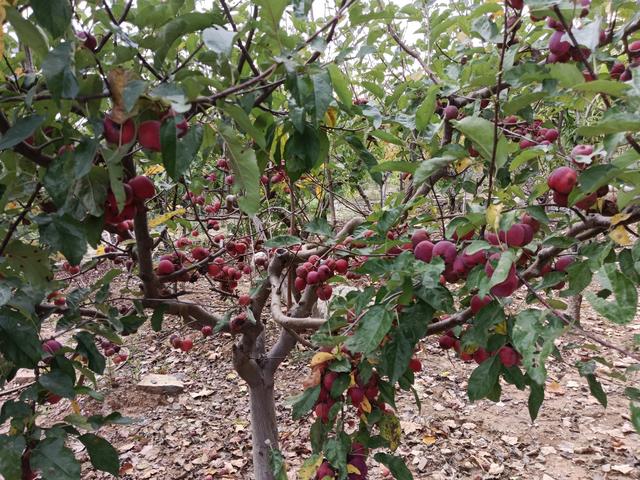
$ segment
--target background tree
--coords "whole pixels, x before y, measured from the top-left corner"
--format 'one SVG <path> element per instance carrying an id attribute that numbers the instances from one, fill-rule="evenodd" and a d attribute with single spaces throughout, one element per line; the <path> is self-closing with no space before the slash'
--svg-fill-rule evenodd
<path id="1" fill-rule="evenodd" d="M 0 440 L 0 473 L 7 479 L 80 478 L 80 465 L 64 442 L 73 436 L 85 445 L 94 467 L 118 475 L 117 451 L 94 432 L 104 425 L 128 421 L 118 414 L 85 417 L 80 412 L 47 429 L 36 422 L 41 405 L 84 395 L 101 398 L 96 384 L 108 361 L 125 362 L 121 337 L 135 333 L 147 320 L 160 331 L 164 315 L 177 315 L 205 337 L 225 331 L 234 335 L 233 366 L 249 386 L 255 479 L 286 479 L 278 438 L 273 390 L 277 369 L 298 343 L 308 349 L 313 373 L 293 404 L 293 416 L 316 415 L 310 438 L 313 453 L 300 472 L 301 478 L 365 480 L 371 460 L 385 464 L 397 479 L 412 478 L 402 459 L 393 455 L 402 434 L 394 409 L 397 389 L 411 390 L 415 372 L 422 368 L 413 351 L 427 336 L 438 335 L 439 346 L 479 365 L 469 380 L 469 399 L 500 399 L 502 381 L 529 390 L 530 417 L 535 418 L 543 400 L 547 358 L 560 355 L 553 341 L 570 332 L 599 350 L 576 365 L 595 397 L 606 407 L 606 396 L 595 374 L 611 348 L 640 361 L 640 355 L 588 332 L 567 311 L 565 299 L 583 295 L 599 314 L 618 324 L 630 323 L 636 314 L 640 253 L 637 238 L 640 147 L 635 136 L 640 126 L 640 23 L 634 2 L 583 2 L 429 3 L 402 6 L 376 1 L 343 0 L 312 12 L 312 1 L 265 0 L 208 6 L 195 1 L 81 2 L 31 0 L 3 3 L 3 81 L 0 93 L 1 170 L 0 187 L 0 379 L 11 380 L 19 368 L 34 369 L 35 381 L 2 406 L 0 419 L 12 427 Z M 201 282 L 228 305 L 224 313 L 185 298 L 192 283 Z M 515 290 L 526 290 L 529 306 L 515 313 L 506 308 Z M 629 387 L 631 418 L 640 431 L 639 390 Z M 189 352 L 194 338 L 171 336 L 172 346 Z M 114 288 L 116 278 L 136 278 L 140 288 Z M 317 313 L 318 300 L 331 302 L 327 315 Z M 338 284 L 352 285 L 353 291 L 332 294 Z M 58 341 L 71 332 L 71 342 Z"/>

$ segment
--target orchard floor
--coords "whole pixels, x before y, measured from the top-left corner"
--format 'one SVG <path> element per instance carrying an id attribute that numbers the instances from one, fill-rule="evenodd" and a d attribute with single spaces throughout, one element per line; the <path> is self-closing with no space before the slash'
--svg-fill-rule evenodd
<path id="1" fill-rule="evenodd" d="M 615 352 L 603 352 L 577 348 L 569 342 L 582 339 L 567 337 L 560 346 L 565 360 L 550 362 L 546 399 L 536 422 L 530 422 L 527 409 L 527 393 L 505 385 L 501 403 L 482 401 L 470 403 L 466 396 L 466 381 L 476 364 L 466 364 L 440 350 L 432 338 L 422 344 L 419 355 L 424 370 L 417 375 L 416 388 L 423 407 L 419 412 L 411 395 L 401 395 L 398 405 L 404 439 L 397 453 L 405 458 L 416 479 L 640 479 L 640 437 L 635 433 L 629 420 L 628 403 L 623 394 L 624 387 L 638 381 L 638 373 L 626 383 L 607 376 L 607 368 L 601 366 L 598 373 L 608 394 L 609 406 L 604 410 L 589 393 L 587 385 L 572 366 L 578 356 L 603 354 L 618 367 L 628 367 L 633 361 Z M 232 369 L 230 362 L 232 340 L 230 336 L 202 339 L 199 333 L 187 330 L 175 319 L 167 319 L 162 333 L 155 333 L 145 326 L 139 334 L 125 339 L 129 360 L 113 370 L 111 385 L 106 376 L 101 382 L 100 390 L 107 398 L 103 404 L 87 399 L 80 401 L 81 412 L 86 415 L 117 410 L 138 420 L 134 425 L 109 427 L 100 430 L 118 449 L 124 463 L 122 479 L 203 479 L 207 474 L 216 479 L 251 480 L 251 454 L 247 387 Z M 290 479 L 297 479 L 297 468 L 311 452 L 308 437 L 311 418 L 293 422 L 286 399 L 301 390 L 301 382 L 308 372 L 309 353 L 300 349 L 280 369 L 277 380 L 277 398 L 282 450 L 288 463 Z M 618 327 L 598 318 L 586 304 L 583 308 L 583 326 L 612 342 L 632 349 L 633 334 L 640 334 L 640 317 L 630 326 Z M 171 373 L 185 382 L 185 392 L 175 396 L 145 394 L 136 389 L 137 381 L 146 373 Z M 194 350 L 186 354 L 172 349 L 166 338 L 175 331 L 196 339 Z M 87 455 L 79 444 L 71 445 L 85 462 L 82 479 L 111 478 L 90 469 Z M 73 411 L 68 401 L 50 407 L 52 419 L 61 418 Z M 370 480 L 388 478 L 371 460 Z M 197 296 L 202 301 L 209 297 L 209 292 Z"/>

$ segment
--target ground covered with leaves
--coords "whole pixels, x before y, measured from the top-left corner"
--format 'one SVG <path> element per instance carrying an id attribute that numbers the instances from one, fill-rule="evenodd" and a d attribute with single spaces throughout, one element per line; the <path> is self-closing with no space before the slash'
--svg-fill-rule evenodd
<path id="1" fill-rule="evenodd" d="M 547 396 L 536 422 L 529 420 L 526 393 L 504 385 L 503 401 L 495 403 L 485 400 L 471 403 L 466 396 L 467 381 L 476 363 L 465 363 L 438 348 L 436 337 L 423 343 L 419 354 L 424 370 L 417 375 L 416 388 L 422 407 L 416 405 L 413 395 L 402 393 L 397 404 L 404 437 L 398 451 L 406 460 L 416 479 L 486 478 L 555 479 L 615 479 L 640 478 L 640 439 L 629 421 L 628 406 L 622 391 L 629 383 L 608 375 L 609 369 L 602 364 L 597 372 L 608 395 L 608 408 L 604 408 L 588 392 L 588 384 L 572 366 L 578 358 L 598 356 L 598 350 L 579 337 L 567 336 L 559 344 L 563 359 L 550 362 Z M 55 422 L 79 408 L 84 415 L 117 411 L 136 420 L 132 425 L 104 427 L 101 432 L 121 453 L 123 479 L 251 479 L 251 446 L 247 387 L 234 371 L 230 362 L 232 338 L 228 335 L 205 339 L 173 318 L 166 318 L 162 333 L 153 332 L 147 325 L 136 335 L 125 338 L 124 351 L 130 355 L 125 364 L 110 366 L 110 373 L 101 380 L 99 391 L 105 395 L 104 403 L 85 398 L 77 407 L 65 400 L 48 408 L 50 415 L 40 421 Z M 277 398 L 282 450 L 288 465 L 290 479 L 297 479 L 299 466 L 310 453 L 309 431 L 311 418 L 293 422 L 287 399 L 302 390 L 302 382 L 307 372 L 311 352 L 301 348 L 280 369 L 277 379 Z M 634 348 L 629 332 L 640 334 L 640 317 L 631 326 L 619 327 L 597 317 L 587 304 L 582 306 L 583 325 L 586 329 L 628 349 Z M 185 384 L 181 394 L 152 394 L 136 388 L 138 381 L 148 373 L 173 374 Z M 195 347 L 188 353 L 173 349 L 167 339 L 173 332 L 195 339 Z M 82 479 L 103 479 L 108 475 L 94 472 L 80 443 L 71 446 L 85 461 Z M 616 367 L 629 367 L 633 362 L 619 353 L 608 352 Z M 369 474 L 372 479 L 387 478 L 388 473 L 376 465 Z M 210 302 L 207 292 L 191 298 Z M 18 385 L 15 380 L 7 388 Z"/>

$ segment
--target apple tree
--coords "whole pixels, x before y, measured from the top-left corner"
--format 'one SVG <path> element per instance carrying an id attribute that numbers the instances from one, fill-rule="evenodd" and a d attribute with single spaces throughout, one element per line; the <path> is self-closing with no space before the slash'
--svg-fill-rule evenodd
<path id="1" fill-rule="evenodd" d="M 186 352 L 213 335 L 229 335 L 235 340 L 231 362 L 250 390 L 254 477 L 258 480 L 285 480 L 286 466 L 279 448 L 274 387 L 279 366 L 297 346 L 307 351 L 311 372 L 292 401 L 292 416 L 313 419 L 309 441 L 313 452 L 299 471 L 300 478 L 365 480 L 372 462 L 384 464 L 397 480 L 413 478 L 402 458 L 394 453 L 402 439 L 396 410 L 396 392 L 411 389 L 422 364 L 414 354 L 423 342 L 434 342 L 463 361 L 478 363 L 468 382 L 468 398 L 498 400 L 506 383 L 528 392 L 530 417 L 535 420 L 545 396 L 546 362 L 561 355 L 555 340 L 569 333 L 594 352 L 574 365 L 602 406 L 608 402 L 597 372 L 614 350 L 640 362 L 634 346 L 612 344 L 580 325 L 580 304 L 586 300 L 600 316 L 624 327 L 635 318 L 640 277 L 639 203 L 640 18 L 634 1 L 507 0 L 503 2 L 415 2 L 403 6 L 383 0 L 275 0 L 199 2 L 194 0 L 89 2 L 8 0 L 2 3 L 0 131 L 0 386 L 24 369 L 34 371 L 34 381 L 12 392 L 0 408 L 0 474 L 6 479 L 80 479 L 81 468 L 68 443 L 82 442 L 95 469 L 119 475 L 118 453 L 99 432 L 103 426 L 128 422 L 119 414 L 84 416 L 75 399 L 85 395 L 101 400 L 100 381 L 107 364 L 127 361 L 123 340 L 146 323 L 161 332 L 165 315 L 179 316 L 194 335 L 170 337 L 171 346 Z M 42 421 L 43 408 L 60 401 L 71 401 L 75 411 L 56 423 Z M 640 430 L 640 389 L 627 387 L 633 424 Z M 186 298 L 193 283 L 212 293 L 210 305 Z M 525 294 L 526 302 L 513 302 L 516 291 Z"/>

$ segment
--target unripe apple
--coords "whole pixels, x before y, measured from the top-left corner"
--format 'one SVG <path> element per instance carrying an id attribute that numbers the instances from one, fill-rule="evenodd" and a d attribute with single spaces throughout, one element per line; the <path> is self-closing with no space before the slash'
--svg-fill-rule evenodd
<path id="1" fill-rule="evenodd" d="M 335 472 L 327 461 L 323 461 L 323 462 L 318 468 L 316 472 L 316 476 L 314 480 L 323 480 L 327 478 L 331 479 L 335 479 Z"/>
<path id="2" fill-rule="evenodd" d="M 478 364 L 480 364 L 487 360 L 487 359 L 491 357 L 491 354 L 485 350 L 486 349 L 479 347 L 473 354 L 473 360 Z"/>
<path id="3" fill-rule="evenodd" d="M 131 188 L 134 197 L 139 200 L 144 200 L 152 198 L 155 194 L 155 187 L 152 180 L 146 176 L 140 175 L 133 178 L 129 180 L 128 184 Z"/>
<path id="4" fill-rule="evenodd" d="M 434 245 L 431 241 L 427 240 L 423 240 L 415 246 L 414 251 L 414 255 L 416 259 L 425 262 L 430 262 L 433 255 Z"/>
<path id="5" fill-rule="evenodd" d="M 97 46 L 97 41 L 95 37 L 89 32 L 85 31 L 81 31 L 76 33 L 77 38 L 83 41 L 83 46 L 92 52 L 96 50 Z"/>
<path id="6" fill-rule="evenodd" d="M 419 229 L 415 231 L 414 232 L 411 237 L 411 242 L 414 248 L 421 242 L 426 240 L 430 240 L 430 237 L 426 229 Z"/>
<path id="7" fill-rule="evenodd" d="M 564 272 L 569 266 L 575 262 L 575 257 L 571 255 L 560 256 L 556 261 L 555 266 L 555 270 L 557 271 Z"/>
<path id="8" fill-rule="evenodd" d="M 459 111 L 457 107 L 453 105 L 449 105 L 443 109 L 443 115 L 445 120 L 450 120 L 455 119 L 458 117 Z"/>
<path id="9" fill-rule="evenodd" d="M 122 145 L 127 144 L 133 141 L 136 133 L 135 124 L 130 118 L 121 125 L 112 120 L 110 116 L 106 116 L 103 121 L 104 135 L 108 143 L 116 145 Z"/>
<path id="10" fill-rule="evenodd" d="M 492 298 L 488 295 L 481 299 L 478 295 L 474 295 L 471 300 L 470 305 L 470 307 L 473 313 L 476 314 L 485 306 L 489 304 L 492 300 Z"/>
<path id="11" fill-rule="evenodd" d="M 347 273 L 348 269 L 348 261 L 342 258 L 335 261 L 335 271 L 340 274 L 344 274 Z"/>
<path id="12" fill-rule="evenodd" d="M 326 301 L 330 299 L 332 295 L 332 289 L 331 285 L 325 284 L 326 285 L 319 286 L 316 290 L 316 294 L 320 300 Z"/>
<path id="13" fill-rule="evenodd" d="M 159 275 L 168 275 L 174 272 L 175 271 L 175 267 L 173 263 L 171 261 L 167 260 L 161 260 L 158 265 L 156 269 L 156 273 Z"/>
<path id="14" fill-rule="evenodd" d="M 327 423 L 329 419 L 329 414 L 330 408 L 329 404 L 323 402 L 317 404 L 314 409 L 316 416 L 320 419 L 322 423 Z"/>
<path id="15" fill-rule="evenodd" d="M 304 278 L 298 276 L 298 277 L 295 278 L 294 283 L 294 287 L 295 287 L 297 291 L 301 292 L 305 289 L 306 285 L 306 282 Z"/>
<path id="16" fill-rule="evenodd" d="M 563 207 L 567 207 L 568 205 L 568 195 L 562 194 L 554 190 L 553 195 L 553 200 L 556 205 Z"/>
<path id="17" fill-rule="evenodd" d="M 160 132 L 161 126 L 161 122 L 156 120 L 149 120 L 141 123 L 138 132 L 138 141 L 142 147 L 158 152 L 161 151 Z"/>
<path id="18" fill-rule="evenodd" d="M 525 241 L 527 237 L 525 230 L 522 225 L 518 224 L 513 224 L 506 233 L 506 242 L 508 246 L 513 247 L 521 247 L 529 243 Z"/>
<path id="19" fill-rule="evenodd" d="M 348 389 L 347 393 L 353 405 L 358 406 L 361 404 L 365 397 L 365 390 L 361 387 L 357 386 L 353 386 Z"/>
<path id="20" fill-rule="evenodd" d="M 577 182 L 577 172 L 569 167 L 563 166 L 555 169 L 548 178 L 548 186 L 553 190 L 564 195 L 568 195 L 574 188 Z"/>
<path id="21" fill-rule="evenodd" d="M 611 68 L 610 73 L 611 78 L 616 80 L 620 78 L 620 77 L 624 72 L 626 68 L 626 66 L 622 63 L 616 61 Z"/>
<path id="22" fill-rule="evenodd" d="M 229 167 L 228 162 L 226 159 L 222 158 L 216 162 L 217 169 L 218 168 L 222 170 L 227 170 Z"/>
<path id="23" fill-rule="evenodd" d="M 62 344 L 56 340 L 54 339 L 50 339 L 45 341 L 42 345 L 42 349 L 47 353 L 53 355 L 59 350 L 62 348 Z"/>
<path id="24" fill-rule="evenodd" d="M 411 358 L 409 364 L 409 368 L 412 372 L 417 373 L 421 371 L 422 369 L 422 365 L 419 359 L 415 358 Z"/>
<path id="25" fill-rule="evenodd" d="M 210 253 L 208 249 L 204 248 L 205 247 L 198 246 L 193 249 L 191 253 L 194 259 L 199 261 L 203 260 L 208 257 Z"/>
<path id="26" fill-rule="evenodd" d="M 443 258 L 446 264 L 451 265 L 456 258 L 457 252 L 455 244 L 447 240 L 441 240 L 434 245 L 432 252 L 433 257 L 439 256 Z"/>
<path id="27" fill-rule="evenodd" d="M 512 347 L 507 346 L 503 346 L 498 352 L 499 359 L 504 366 L 508 368 L 512 367 L 518 364 L 520 360 L 519 355 Z"/>
<path id="28" fill-rule="evenodd" d="M 188 338 L 184 338 L 186 339 L 183 339 L 180 346 L 180 350 L 181 350 L 186 353 L 190 351 L 193 347 L 193 343 L 192 339 Z"/>

